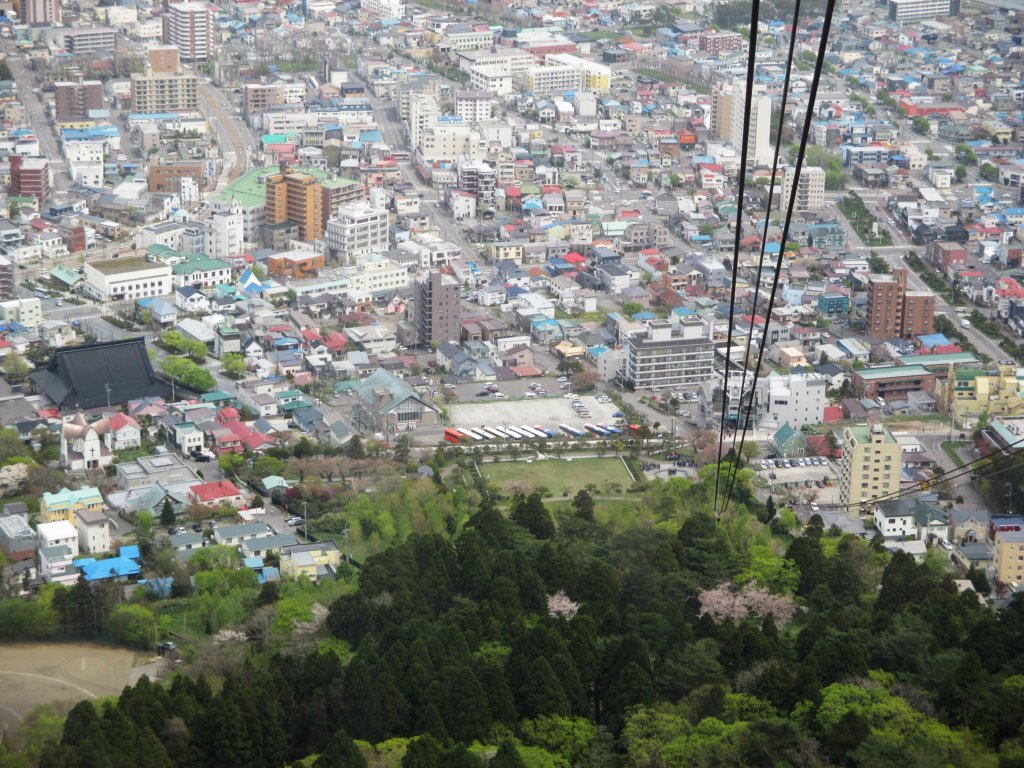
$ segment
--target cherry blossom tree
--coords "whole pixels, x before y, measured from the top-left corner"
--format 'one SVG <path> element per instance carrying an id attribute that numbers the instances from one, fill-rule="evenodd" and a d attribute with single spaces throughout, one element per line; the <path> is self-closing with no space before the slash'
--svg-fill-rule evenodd
<path id="1" fill-rule="evenodd" d="M 558 592 L 547 597 L 548 611 L 550 616 L 567 620 L 571 620 L 578 612 L 580 605 L 569 598 L 564 590 L 559 590 Z"/>
<path id="2" fill-rule="evenodd" d="M 701 617 L 706 614 L 717 620 L 732 619 L 738 621 L 754 616 L 766 617 L 771 616 L 779 626 L 791 621 L 798 608 L 789 596 L 774 594 L 754 581 L 738 589 L 732 582 L 726 582 L 710 590 L 703 590 L 698 596 L 701 603 Z"/>

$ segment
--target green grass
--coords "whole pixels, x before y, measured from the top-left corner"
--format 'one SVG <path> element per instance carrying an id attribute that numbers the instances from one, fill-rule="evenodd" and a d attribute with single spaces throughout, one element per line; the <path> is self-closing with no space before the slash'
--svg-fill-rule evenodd
<path id="1" fill-rule="evenodd" d="M 601 525 L 608 525 L 616 534 L 632 530 L 646 530 L 652 528 L 655 524 L 655 517 L 652 510 L 643 508 L 639 503 L 630 499 L 597 497 L 595 501 L 595 520 Z M 563 501 L 550 503 L 546 505 L 558 520 L 565 519 L 574 514 L 570 503 Z"/>
<path id="2" fill-rule="evenodd" d="M 960 456 L 958 452 L 958 447 L 969 445 L 967 442 L 955 441 L 943 441 L 941 444 L 942 449 L 954 462 L 958 468 L 964 466 L 964 461 Z"/>
<path id="3" fill-rule="evenodd" d="M 502 487 L 507 483 L 517 481 L 532 488 L 547 488 L 554 496 L 571 495 L 591 484 L 603 492 L 612 483 L 619 483 L 622 493 L 632 485 L 632 479 L 620 459 L 616 457 L 565 460 L 523 461 L 479 464 L 480 471 L 490 482 Z"/>

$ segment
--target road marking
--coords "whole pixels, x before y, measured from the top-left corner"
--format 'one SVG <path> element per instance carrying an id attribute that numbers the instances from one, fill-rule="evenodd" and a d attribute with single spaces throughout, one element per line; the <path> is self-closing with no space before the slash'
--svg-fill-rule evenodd
<path id="1" fill-rule="evenodd" d="M 5 670 L 0 670 L 0 675 L 5 675 L 3 674 L 34 678 L 58 683 L 78 690 L 93 699 L 97 698 L 97 695 L 86 689 L 73 683 L 54 677 L 33 673 L 20 672 Z"/>

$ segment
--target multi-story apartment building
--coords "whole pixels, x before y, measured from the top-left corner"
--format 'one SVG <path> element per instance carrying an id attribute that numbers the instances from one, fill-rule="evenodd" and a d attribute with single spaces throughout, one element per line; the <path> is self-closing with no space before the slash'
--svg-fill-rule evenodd
<path id="1" fill-rule="evenodd" d="M 871 274 L 868 280 L 867 331 L 870 335 L 878 339 L 887 339 L 899 335 L 900 321 L 902 306 L 902 296 L 906 286 L 900 278 L 905 278 L 905 273 L 901 276 L 894 274 Z"/>
<path id="2" fill-rule="evenodd" d="M 338 207 L 336 217 L 327 222 L 325 242 L 328 257 L 337 263 L 352 264 L 357 258 L 387 250 L 389 241 L 388 232 L 388 213 L 385 208 L 371 205 L 367 203 L 353 203 Z"/>
<path id="3" fill-rule="evenodd" d="M 243 84 L 243 105 L 246 116 L 250 118 L 257 118 L 274 107 L 285 104 L 285 90 L 280 84 L 255 83 Z"/>
<path id="4" fill-rule="evenodd" d="M 557 65 L 533 67 L 527 72 L 527 82 L 529 90 L 537 97 L 543 97 L 581 90 L 583 86 L 583 74 L 582 70 L 574 66 L 566 64 Z"/>
<path id="5" fill-rule="evenodd" d="M 824 169 L 812 166 L 804 166 L 801 170 L 800 178 L 797 185 L 794 209 L 798 211 L 818 211 L 825 209 L 825 181 L 826 175 Z M 787 210 L 796 176 L 796 167 L 786 165 L 782 170 L 782 192 L 780 200 L 780 210 Z"/>
<path id="6" fill-rule="evenodd" d="M 27 196 L 35 197 L 41 206 L 49 196 L 51 191 L 50 170 L 48 160 L 42 157 L 25 157 L 13 154 L 10 158 L 10 172 L 11 176 L 10 191 L 13 196 Z"/>
<path id="7" fill-rule="evenodd" d="M 313 175 L 283 168 L 282 172 L 265 177 L 266 199 L 265 222 L 268 227 L 290 221 L 298 227 L 299 239 L 309 242 L 319 239 L 323 236 L 325 227 L 324 185 Z"/>
<path id="8" fill-rule="evenodd" d="M 468 72 L 473 66 L 491 66 L 499 68 L 511 75 L 525 75 L 529 69 L 536 66 L 537 62 L 536 56 L 528 51 L 519 48 L 507 47 L 497 47 L 487 50 L 462 51 L 458 53 L 459 68 Z"/>
<path id="9" fill-rule="evenodd" d="M 62 19 L 61 4 L 60 0 L 21 0 L 20 3 L 16 2 L 15 7 L 26 24 L 30 26 L 59 25 Z"/>
<path id="10" fill-rule="evenodd" d="M 54 84 L 55 113 L 57 121 L 87 120 L 91 111 L 104 109 L 102 82 L 91 80 L 86 81 L 71 82 L 63 81 Z"/>
<path id="11" fill-rule="evenodd" d="M 203 221 L 204 249 L 205 253 L 215 259 L 225 260 L 242 253 L 244 246 L 244 219 L 240 204 L 232 206 L 230 202 L 225 209 L 212 212 L 208 218 Z"/>
<path id="12" fill-rule="evenodd" d="M 179 112 L 199 112 L 199 80 L 195 74 L 160 73 L 148 74 L 132 73 L 131 78 L 131 89 L 134 111 L 144 114 L 159 114 Z"/>
<path id="13" fill-rule="evenodd" d="M 611 68 L 604 64 L 579 57 L 570 53 L 556 53 L 545 55 L 545 63 L 556 66 L 569 66 L 581 72 L 582 76 L 582 84 L 584 89 L 596 93 L 605 93 L 611 88 Z"/>
<path id="14" fill-rule="evenodd" d="M 460 336 L 460 284 L 453 276 L 437 271 L 432 271 L 416 279 L 413 302 L 414 316 L 418 329 L 420 345 L 425 346 L 446 341 L 458 340 Z"/>
<path id="15" fill-rule="evenodd" d="M 455 30 L 446 32 L 442 37 L 438 47 L 442 51 L 461 51 L 490 49 L 494 43 L 495 33 L 489 29 L 481 30 Z"/>
<path id="16" fill-rule="evenodd" d="M 0 254 L 0 302 L 6 302 L 15 298 L 15 267 L 14 263 L 8 256 Z"/>
<path id="17" fill-rule="evenodd" d="M 773 158 L 773 152 L 770 140 L 772 109 L 772 100 L 767 94 L 767 88 L 764 84 L 754 83 L 754 92 L 750 100 L 750 117 L 747 136 L 747 160 L 748 168 L 758 165 L 771 165 Z M 732 108 L 730 112 L 730 141 L 738 154 L 742 150 L 744 138 L 743 128 L 746 111 L 735 107 L 746 103 L 746 82 L 740 78 L 733 80 L 732 93 Z"/>
<path id="18" fill-rule="evenodd" d="M 98 301 L 128 301 L 146 297 L 164 296 L 170 293 L 172 285 L 172 270 L 169 265 L 150 262 L 143 258 L 126 258 L 122 257 L 89 262 L 85 264 L 83 293 Z"/>
<path id="19" fill-rule="evenodd" d="M 177 48 L 182 61 L 192 63 L 200 63 L 208 61 L 214 53 L 214 19 L 212 6 L 204 2 L 194 2 L 190 0 L 186 2 L 172 3 L 168 4 L 164 16 L 164 42 Z"/>
<path id="20" fill-rule="evenodd" d="M 373 294 L 405 288 L 409 285 L 410 279 L 409 271 L 403 266 L 392 260 L 376 254 L 372 254 L 358 258 L 353 268 L 344 270 L 344 275 L 350 279 L 349 292 L 359 294 Z"/>
<path id="21" fill-rule="evenodd" d="M 499 67 L 488 65 L 477 65 L 469 68 L 470 80 L 470 88 L 498 96 L 513 93 L 513 78 L 512 74 Z"/>
<path id="22" fill-rule="evenodd" d="M 1004 584 L 1024 583 L 1024 517 L 1006 515 L 993 517 L 989 526 L 989 532 L 993 545 L 993 571 L 996 580 Z"/>
<path id="23" fill-rule="evenodd" d="M 376 16 L 381 19 L 400 19 L 405 17 L 406 13 L 406 5 L 405 0 L 366 0 L 361 6 L 363 10 L 368 12 Z"/>
<path id="24" fill-rule="evenodd" d="M 888 0 L 888 12 L 889 20 L 895 22 L 902 22 L 932 19 L 948 16 L 957 15 L 960 11 L 960 0 Z"/>
<path id="25" fill-rule="evenodd" d="M 932 332 L 934 327 L 935 296 L 927 292 L 907 290 L 907 273 L 905 268 L 897 268 L 890 274 L 871 274 L 868 279 L 867 331 L 873 337 L 883 340 L 897 336 L 907 338 Z"/>
<path id="26" fill-rule="evenodd" d="M 724 52 L 740 50 L 744 47 L 745 43 L 743 36 L 735 32 L 727 31 L 715 31 L 709 30 L 700 34 L 698 38 L 698 44 L 699 50 L 706 51 L 713 54 Z"/>
<path id="27" fill-rule="evenodd" d="M 180 70 L 180 51 L 176 45 L 157 45 L 149 48 L 146 52 L 146 74 L 154 75 L 159 74 L 177 74 Z"/>
<path id="28" fill-rule="evenodd" d="M 648 321 L 646 332 L 628 337 L 625 341 L 626 352 L 623 371 L 623 379 L 626 384 L 636 390 L 700 383 L 711 378 L 713 370 L 714 348 L 701 320 L 695 318 L 682 318 L 675 325 L 667 320 Z"/>
<path id="29" fill-rule="evenodd" d="M 902 467 L 902 448 L 890 432 L 881 422 L 847 426 L 842 430 L 840 442 L 843 454 L 840 470 L 840 505 L 848 509 L 859 509 L 864 505 L 892 497 L 899 492 Z"/>
<path id="30" fill-rule="evenodd" d="M 455 114 L 467 122 L 476 123 L 491 119 L 494 108 L 495 101 L 491 93 L 479 90 L 458 90 L 455 95 Z"/>
<path id="31" fill-rule="evenodd" d="M 115 48 L 115 31 L 108 27 L 82 27 L 65 29 L 62 33 L 65 48 L 67 52 L 75 55 L 99 53 L 107 54 Z"/>

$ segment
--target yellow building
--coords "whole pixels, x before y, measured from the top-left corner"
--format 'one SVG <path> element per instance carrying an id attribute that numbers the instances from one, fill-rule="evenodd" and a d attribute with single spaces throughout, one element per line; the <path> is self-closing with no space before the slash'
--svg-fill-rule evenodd
<path id="1" fill-rule="evenodd" d="M 985 411 L 991 416 L 1024 416 L 1024 369 L 1011 365 L 999 365 L 995 371 L 958 371 L 950 375 L 945 382 L 940 382 L 940 402 L 945 402 L 948 409 L 954 409 L 957 420 L 974 420 Z M 952 382 L 952 391 L 948 390 Z"/>
<path id="2" fill-rule="evenodd" d="M 330 540 L 314 543 L 294 545 L 283 549 L 280 556 L 280 571 L 283 577 L 297 578 L 302 575 L 313 581 L 332 575 L 337 569 L 341 560 L 341 554 L 336 544 Z"/>
<path id="3" fill-rule="evenodd" d="M 840 469 L 840 504 L 849 509 L 859 509 L 864 505 L 891 497 L 899 491 L 902 466 L 902 448 L 888 429 L 880 423 L 848 426 L 842 430 L 840 441 L 843 453 Z"/>
<path id="4" fill-rule="evenodd" d="M 1024 530 L 1009 530 L 996 532 L 993 549 L 994 553 L 993 564 L 996 580 L 1005 584 L 1024 582 Z"/>
<path id="5" fill-rule="evenodd" d="M 40 502 L 40 521 L 46 523 L 64 520 L 74 525 L 77 524 L 76 514 L 80 511 L 102 511 L 104 506 L 103 499 L 97 488 L 93 487 L 85 487 L 77 490 L 73 490 L 65 487 L 56 493 L 45 492 L 42 496 Z"/>

